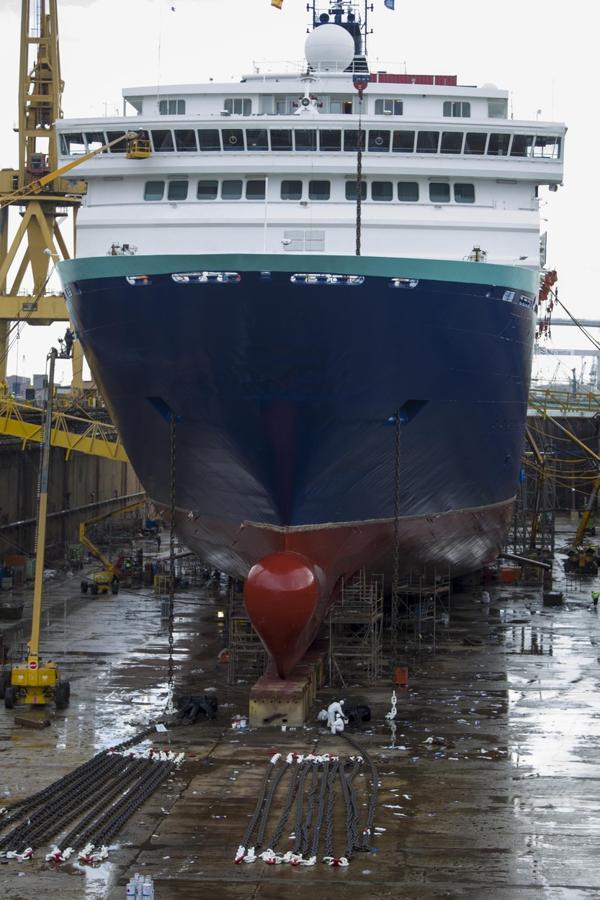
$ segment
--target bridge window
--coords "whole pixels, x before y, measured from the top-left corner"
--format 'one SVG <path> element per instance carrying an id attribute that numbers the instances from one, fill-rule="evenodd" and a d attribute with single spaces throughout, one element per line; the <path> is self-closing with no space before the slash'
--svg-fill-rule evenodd
<path id="1" fill-rule="evenodd" d="M 246 182 L 246 199 L 251 200 L 264 200 L 266 193 L 266 179 L 253 179 Z"/>
<path id="2" fill-rule="evenodd" d="M 182 201 L 187 199 L 188 191 L 188 180 L 175 180 L 168 183 L 168 200 L 173 201 Z"/>
<path id="3" fill-rule="evenodd" d="M 315 151 L 317 148 L 317 135 L 316 130 L 311 130 L 300 129 L 295 131 L 295 147 L 296 151 Z"/>
<path id="4" fill-rule="evenodd" d="M 429 196 L 431 202 L 437 204 L 450 202 L 450 186 L 448 183 L 436 182 L 431 182 L 429 186 Z"/>
<path id="5" fill-rule="evenodd" d="M 144 194 L 144 201 L 158 201 L 163 200 L 165 183 L 164 181 L 148 181 L 145 183 Z"/>
<path id="6" fill-rule="evenodd" d="M 288 128 L 283 130 L 271 130 L 270 135 L 272 151 L 290 151 L 293 149 L 292 140 L 292 132 Z"/>
<path id="7" fill-rule="evenodd" d="M 282 200 L 300 200 L 302 196 L 303 184 L 301 180 L 283 180 L 281 184 L 281 191 L 280 195 Z"/>
<path id="8" fill-rule="evenodd" d="M 397 188 L 398 200 L 402 202 L 418 202 L 419 198 L 419 184 L 416 182 L 398 182 Z"/>
<path id="9" fill-rule="evenodd" d="M 534 135 L 525 135 L 515 134 L 513 137 L 510 153 L 511 157 L 525 157 L 530 156 L 534 140 Z"/>
<path id="10" fill-rule="evenodd" d="M 345 195 L 347 200 L 357 200 L 357 185 L 356 181 L 347 181 L 345 185 Z M 361 181 L 361 199 L 366 201 L 367 193 L 367 186 L 365 181 Z"/>
<path id="11" fill-rule="evenodd" d="M 560 137 L 554 136 L 546 136 L 536 135 L 533 151 L 533 155 L 535 158 L 558 159 L 560 156 Z"/>
<path id="12" fill-rule="evenodd" d="M 440 151 L 444 154 L 460 154 L 462 150 L 463 136 L 463 132 L 443 132 L 441 138 L 441 146 Z"/>
<path id="13" fill-rule="evenodd" d="M 178 152 L 184 152 L 197 151 L 197 148 L 195 131 L 190 129 L 184 130 L 175 130 L 175 135 L 176 147 Z"/>
<path id="14" fill-rule="evenodd" d="M 174 146 L 172 132 L 169 130 L 153 130 L 151 132 L 152 140 L 155 152 L 168 152 L 174 150 Z"/>
<path id="15" fill-rule="evenodd" d="M 197 188 L 197 198 L 200 200 L 214 200 L 217 198 L 218 190 L 218 180 L 199 180 Z"/>
<path id="16" fill-rule="evenodd" d="M 348 130 L 344 132 L 344 151 L 349 152 L 356 152 L 358 149 L 358 137 L 359 133 L 358 130 Z M 361 130 L 361 149 L 365 150 L 365 131 Z"/>
<path id="17" fill-rule="evenodd" d="M 390 132 L 386 130 L 370 130 L 368 138 L 368 147 L 369 151 L 380 152 L 389 152 L 390 146 Z"/>
<path id="18" fill-rule="evenodd" d="M 510 134 L 504 133 L 490 133 L 487 150 L 487 154 L 490 155 L 504 156 L 508 155 L 508 151 L 510 142 Z"/>
<path id="19" fill-rule="evenodd" d="M 417 153 L 438 153 L 439 132 L 435 131 L 419 131 L 417 138 Z"/>
<path id="20" fill-rule="evenodd" d="M 239 200 L 242 196 L 242 190 L 243 184 L 242 180 L 225 180 L 222 182 L 221 197 L 224 200 Z"/>
<path id="21" fill-rule="evenodd" d="M 459 117 L 463 118 L 470 117 L 471 113 L 471 107 L 469 102 L 461 101 L 445 101 L 443 104 L 443 117 Z"/>
<path id="22" fill-rule="evenodd" d="M 160 99 L 158 105 L 158 110 L 160 115 L 183 115 L 186 111 L 186 102 L 182 99 Z"/>
<path id="23" fill-rule="evenodd" d="M 229 114 L 247 116 L 251 115 L 252 111 L 252 100 L 248 98 L 227 98 L 224 102 L 224 108 Z"/>
<path id="24" fill-rule="evenodd" d="M 221 151 L 221 145 L 220 134 L 217 129 L 207 129 L 203 130 L 199 130 L 198 133 L 199 145 L 200 151 L 208 152 Z"/>
<path id="25" fill-rule="evenodd" d="M 326 180 L 309 180 L 309 199 L 314 200 L 330 200 L 330 192 L 331 188 L 330 181 Z"/>
<path id="26" fill-rule="evenodd" d="M 336 151 L 341 151 L 341 132 L 338 130 L 321 130 L 319 132 L 320 150 L 329 152 Z"/>
<path id="27" fill-rule="evenodd" d="M 392 115 L 399 116 L 403 115 L 403 101 L 385 98 L 379 98 L 375 100 L 375 115 Z"/>
<path id="28" fill-rule="evenodd" d="M 110 148 L 110 153 L 125 153 L 127 150 L 127 140 L 123 139 Z M 124 131 L 109 131 L 107 133 L 108 143 L 121 137 L 125 138 L 126 132 Z"/>
<path id="29" fill-rule="evenodd" d="M 107 143 L 104 132 L 89 132 L 85 134 L 88 151 L 98 150 Z M 104 154 L 109 151 L 103 150 Z"/>
<path id="30" fill-rule="evenodd" d="M 454 199 L 456 203 L 475 203 L 475 190 L 473 184 L 463 183 L 455 183 L 453 188 L 454 192 Z"/>
<path id="31" fill-rule="evenodd" d="M 373 181 L 371 184 L 371 200 L 380 202 L 393 200 L 393 183 L 386 181 Z"/>
<path id="32" fill-rule="evenodd" d="M 246 137 L 247 149 L 250 151 L 269 151 L 267 132 L 265 129 L 248 129 L 246 132 Z"/>
<path id="33" fill-rule="evenodd" d="M 223 141 L 223 149 L 226 151 L 245 150 L 244 139 L 244 132 L 240 129 L 223 129 L 222 137 Z"/>
<path id="34" fill-rule="evenodd" d="M 485 153 L 485 150 L 487 138 L 487 133 L 467 133 L 465 137 L 464 154 L 481 155 Z"/>
<path id="35" fill-rule="evenodd" d="M 393 131 L 392 152 L 411 153 L 414 151 L 415 137 L 415 131 Z"/>
<path id="36" fill-rule="evenodd" d="M 82 133 L 61 133 L 60 138 L 62 155 L 83 155 L 86 151 L 86 147 L 83 135 Z"/>

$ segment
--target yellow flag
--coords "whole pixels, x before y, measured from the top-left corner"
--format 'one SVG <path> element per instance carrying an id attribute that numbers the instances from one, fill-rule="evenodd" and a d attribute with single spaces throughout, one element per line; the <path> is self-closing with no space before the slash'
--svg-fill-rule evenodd
<path id="1" fill-rule="evenodd" d="M 283 1 L 284 0 L 271 0 L 271 6 L 276 8 L 278 9 L 282 9 Z"/>

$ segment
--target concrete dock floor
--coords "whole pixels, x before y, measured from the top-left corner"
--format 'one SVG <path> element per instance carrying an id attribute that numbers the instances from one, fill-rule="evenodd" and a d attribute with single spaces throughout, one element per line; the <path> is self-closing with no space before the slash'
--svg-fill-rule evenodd
<path id="1" fill-rule="evenodd" d="M 184 727 L 156 739 L 188 754 L 183 767 L 132 818 L 114 844 L 108 860 L 95 870 L 67 864 L 56 871 L 47 867 L 39 850 L 31 862 L 0 864 L 1 898 L 125 898 L 125 885 L 134 872 L 153 875 L 158 900 L 219 896 L 220 900 L 270 900 L 311 896 L 317 900 L 349 900 L 353 898 L 499 898 L 600 898 L 600 708 L 600 615 L 590 604 L 591 581 L 569 588 L 564 607 L 544 608 L 538 588 L 492 586 L 490 605 L 479 602 L 480 593 L 453 595 L 449 627 L 439 634 L 436 655 L 427 649 L 397 661 L 409 663 L 409 686 L 398 691 L 396 747 L 390 750 L 390 728 L 383 719 L 390 706 L 391 682 L 340 693 L 365 699 L 372 705 L 374 722 L 351 735 L 374 756 L 381 780 L 373 853 L 356 853 L 348 868 L 233 865 L 233 857 L 254 806 L 269 757 L 275 750 L 351 754 L 355 750 L 316 725 L 282 732 L 280 726 L 238 733 L 230 728 L 233 715 L 247 710 L 248 683 L 227 687 L 225 668 L 217 663 L 223 602 L 218 590 L 189 591 L 176 597 L 176 679 L 186 693 L 216 686 L 221 704 L 217 721 Z M 0 807 L 36 791 L 88 759 L 96 751 L 128 737 L 165 707 L 167 636 L 157 600 L 149 590 L 81 600 L 77 580 L 61 579 L 52 584 L 44 617 L 43 646 L 45 657 L 58 660 L 73 685 L 68 711 L 35 711 L 34 715 L 49 715 L 53 724 L 41 732 L 14 726 L 14 713 L 0 708 Z M 6 642 L 15 645 L 27 638 L 26 622 L 3 628 Z M 358 776 L 359 797 L 366 798 L 367 776 Z M 325 690 L 319 698 L 327 704 L 339 692 Z"/>

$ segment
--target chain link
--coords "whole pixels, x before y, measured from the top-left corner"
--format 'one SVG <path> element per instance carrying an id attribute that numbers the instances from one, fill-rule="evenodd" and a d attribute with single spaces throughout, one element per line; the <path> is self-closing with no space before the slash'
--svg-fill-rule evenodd
<path id="1" fill-rule="evenodd" d="M 393 557 L 391 603 L 393 629 L 392 638 L 392 644 L 395 650 L 398 638 L 398 623 L 396 619 L 398 612 L 400 585 L 400 500 L 401 478 L 400 470 L 401 456 L 401 442 L 400 438 L 401 422 L 400 408 L 395 412 L 395 442 L 394 465 L 394 518 L 393 541 Z"/>
<path id="2" fill-rule="evenodd" d="M 355 256 L 361 256 L 361 242 L 362 190 L 362 144 L 363 140 L 362 117 L 362 108 L 363 98 L 361 90 L 358 97 L 359 103 L 358 134 L 357 165 L 356 190 L 356 249 Z"/>
<path id="3" fill-rule="evenodd" d="M 173 700 L 174 688 L 174 603 L 175 581 L 175 527 L 176 493 L 176 422 L 175 413 L 171 411 L 170 424 L 170 519 L 169 542 L 169 595 L 168 618 L 168 665 L 167 688 L 167 714 L 172 714 L 174 710 Z"/>

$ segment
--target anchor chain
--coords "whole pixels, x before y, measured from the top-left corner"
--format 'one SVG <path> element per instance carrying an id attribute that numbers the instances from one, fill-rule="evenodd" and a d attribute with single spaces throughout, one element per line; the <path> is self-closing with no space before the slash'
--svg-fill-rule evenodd
<path id="1" fill-rule="evenodd" d="M 358 132 L 356 190 L 356 246 L 355 255 L 360 257 L 361 253 L 362 199 L 362 151 L 363 137 L 364 133 L 362 127 L 362 106 L 363 100 L 362 91 L 359 91 L 358 99 L 359 103 Z"/>
<path id="2" fill-rule="evenodd" d="M 168 662 L 167 685 L 167 702 L 166 711 L 169 716 L 175 712 L 173 701 L 174 697 L 174 602 L 175 580 L 175 527 L 176 493 L 176 422 L 175 413 L 171 411 L 170 424 L 170 517 L 169 542 L 169 593 L 168 616 Z"/>
<path id="3" fill-rule="evenodd" d="M 401 472 L 400 466 L 401 460 L 401 413 L 399 408 L 395 414 L 394 480 L 394 517 L 392 584 L 391 589 L 392 629 L 392 647 L 396 651 L 398 639 L 398 623 L 397 618 L 398 614 L 400 587 L 400 506 Z"/>

